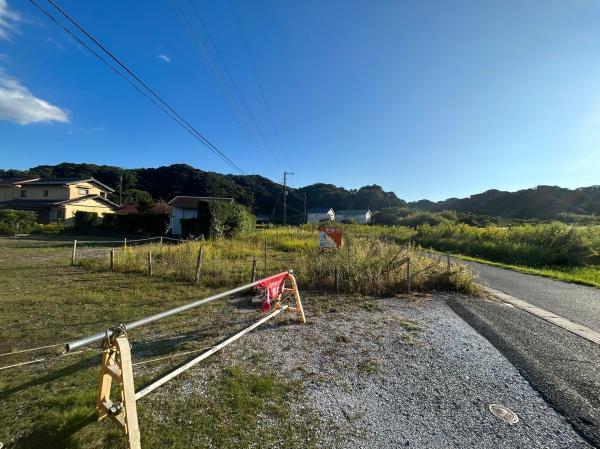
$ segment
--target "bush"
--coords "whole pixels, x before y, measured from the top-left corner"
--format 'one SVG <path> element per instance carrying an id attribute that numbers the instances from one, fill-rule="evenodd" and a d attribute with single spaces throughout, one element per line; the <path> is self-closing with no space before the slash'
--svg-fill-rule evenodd
<path id="1" fill-rule="evenodd" d="M 198 205 L 198 214 L 196 219 L 182 219 L 181 222 L 184 235 L 194 234 L 203 236 L 211 239 L 236 236 L 245 232 L 249 232 L 255 228 L 256 222 L 255 216 L 245 207 L 236 203 L 230 203 L 219 201 L 201 201 Z"/>
<path id="2" fill-rule="evenodd" d="M 477 228 L 464 224 L 444 223 L 437 226 L 426 224 L 418 227 L 415 239 L 419 244 L 440 250 L 458 253 L 503 263 L 533 266 L 572 265 L 578 266 L 583 265 L 596 253 L 591 239 L 586 231 L 559 223 L 531 225 L 532 224 L 509 227 L 495 227 Z"/>
<path id="3" fill-rule="evenodd" d="M 31 232 L 35 234 L 59 234 L 65 230 L 65 225 L 61 223 L 54 223 L 50 224 L 35 224 Z"/>
<path id="4" fill-rule="evenodd" d="M 400 208 L 390 207 L 374 213 L 372 219 L 372 224 L 394 225 L 398 225 L 400 219 L 410 214 L 411 210 L 407 208 Z"/>
<path id="5" fill-rule="evenodd" d="M 80 211 L 76 211 L 74 217 L 75 227 L 79 229 L 89 229 L 93 227 L 97 223 L 98 219 L 98 213 L 94 212 Z"/>
<path id="6" fill-rule="evenodd" d="M 31 211 L 27 211 L 7 209 L 2 209 L 0 212 L 0 234 L 13 235 L 20 233 L 29 233 L 33 228 L 37 220 L 37 213 Z"/>
<path id="7" fill-rule="evenodd" d="M 397 224 L 402 226 L 413 227 L 417 227 L 424 224 L 435 226 L 448 220 L 442 214 L 424 211 L 418 211 L 410 214 L 403 218 L 399 219 Z"/>

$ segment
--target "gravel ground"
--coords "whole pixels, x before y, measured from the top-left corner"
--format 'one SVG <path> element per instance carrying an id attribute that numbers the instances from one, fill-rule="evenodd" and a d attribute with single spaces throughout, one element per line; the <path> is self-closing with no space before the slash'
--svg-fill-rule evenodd
<path id="1" fill-rule="evenodd" d="M 462 261 L 480 275 L 480 279 L 486 284 L 493 288 L 565 317 L 577 323 L 583 324 L 596 330 L 600 331 L 600 289 L 592 287 L 563 282 L 548 278 L 518 272 L 475 262 L 467 261 Z"/>
<path id="2" fill-rule="evenodd" d="M 340 304 L 327 312 L 311 313 L 318 298 L 307 300 L 307 325 L 272 323 L 249 335 L 226 351 L 226 357 L 239 363 L 251 363 L 257 352 L 265 353 L 261 360 L 291 379 L 302 380 L 307 403 L 297 409 L 298 414 L 307 406 L 316 411 L 321 423 L 318 439 L 320 447 L 369 448 L 411 447 L 416 448 L 498 448 L 590 448 L 560 415 L 550 407 L 509 362 L 488 342 L 456 315 L 445 303 L 446 296 L 439 294 L 414 303 L 399 299 L 372 300 L 348 307 Z M 502 422 L 488 411 L 490 403 L 503 404 L 517 413 L 521 421 L 514 425 Z M 203 387 L 189 383 L 182 390 Z"/>

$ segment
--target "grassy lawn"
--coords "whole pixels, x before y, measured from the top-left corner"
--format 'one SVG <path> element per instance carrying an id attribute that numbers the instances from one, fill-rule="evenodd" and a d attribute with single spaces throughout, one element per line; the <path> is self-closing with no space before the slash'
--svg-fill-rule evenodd
<path id="1" fill-rule="evenodd" d="M 109 272 L 70 266 L 70 245 L 30 239 L 0 238 L 0 353 L 38 346 L 66 342 L 122 322 L 126 322 L 206 296 L 216 290 L 194 286 L 189 282 L 134 273 Z M 301 385 L 284 380 L 275 372 L 261 369 L 260 363 L 219 363 L 219 357 L 215 356 L 166 385 L 138 404 L 143 447 L 189 448 L 194 447 L 314 447 L 314 418 L 307 411 L 301 419 L 293 418 L 288 409 L 302 396 Z M 111 422 L 95 423 L 95 398 L 98 381 L 99 354 L 96 348 L 72 355 L 55 358 L 61 352 L 59 348 L 40 352 L 0 357 L 0 366 L 52 355 L 51 361 L 0 371 L 0 441 L 5 447 L 35 449 L 124 447 L 120 433 Z M 258 312 L 246 310 L 239 314 L 239 305 L 229 301 L 219 301 L 131 332 L 134 362 L 148 360 L 182 351 L 197 350 L 215 343 L 259 318 Z M 134 368 L 137 387 L 156 378 L 189 359 L 190 355 Z M 205 388 L 200 391 L 192 389 L 183 395 L 180 388 L 203 375 Z"/>
<path id="2" fill-rule="evenodd" d="M 566 267 L 551 267 L 537 268 L 518 265 L 514 265 L 495 262 L 475 257 L 455 254 L 452 256 L 465 260 L 482 263 L 523 273 L 537 275 L 556 279 L 562 281 L 600 288 L 600 266 Z"/>

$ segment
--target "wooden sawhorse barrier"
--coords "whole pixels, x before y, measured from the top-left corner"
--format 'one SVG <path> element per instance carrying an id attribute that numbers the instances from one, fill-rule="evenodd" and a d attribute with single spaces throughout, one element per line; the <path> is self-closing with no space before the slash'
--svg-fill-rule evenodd
<path id="1" fill-rule="evenodd" d="M 135 392 L 132 360 L 126 325 L 121 325 L 107 331 L 103 340 L 103 348 L 101 365 L 100 384 L 97 403 L 98 421 L 102 420 L 108 417 L 122 430 L 127 440 L 127 448 L 132 449 L 141 449 L 141 442 L 136 405 L 137 401 L 154 390 L 175 377 L 249 332 L 283 312 L 294 313 L 298 322 L 305 323 L 305 316 L 296 280 L 290 271 L 286 275 L 277 296 L 273 298 L 272 312 L 253 324 L 193 359 L 139 391 Z M 121 397 L 115 401 L 110 398 L 113 382 L 117 385 Z M 271 277 L 248 284 L 249 288 L 263 285 Z M 283 295 L 294 298 L 294 305 L 282 304 Z M 242 291 L 238 288 L 229 292 L 235 292 Z M 218 297 L 228 296 L 221 293 Z"/>

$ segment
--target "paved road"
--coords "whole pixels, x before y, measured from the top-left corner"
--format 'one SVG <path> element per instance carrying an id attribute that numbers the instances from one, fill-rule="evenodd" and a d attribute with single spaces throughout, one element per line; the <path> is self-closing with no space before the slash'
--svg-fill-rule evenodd
<path id="1" fill-rule="evenodd" d="M 552 406 L 564 415 L 577 431 L 591 443 L 600 448 L 600 346 L 520 309 L 501 303 L 474 298 L 459 297 L 448 302 L 456 312 L 484 336 L 509 359 L 532 385 Z M 481 281 L 493 288 L 600 331 L 600 289 L 564 283 L 536 276 L 523 274 L 490 266 L 468 262 L 481 275 Z"/>
<path id="2" fill-rule="evenodd" d="M 555 313 L 578 323 L 583 324 L 600 332 L 600 289 L 596 288 L 562 282 L 539 276 L 530 275 L 474 262 L 463 261 L 481 275 L 481 282 L 492 288 L 503 292 Z"/>

